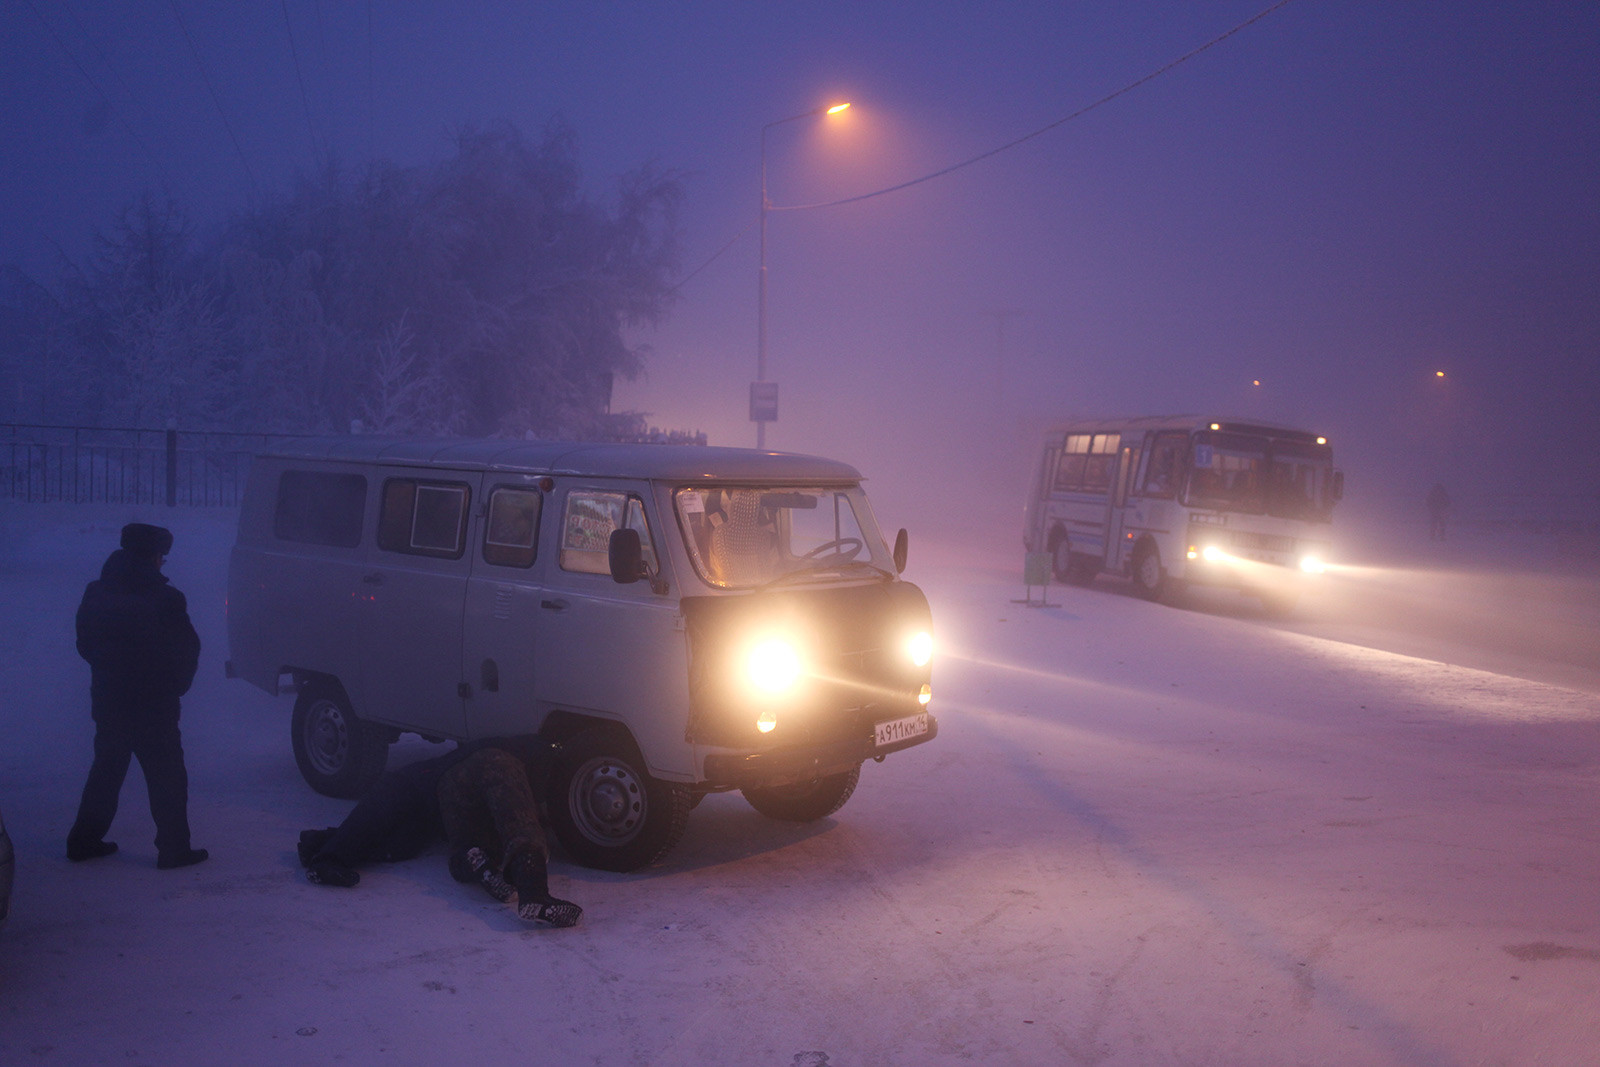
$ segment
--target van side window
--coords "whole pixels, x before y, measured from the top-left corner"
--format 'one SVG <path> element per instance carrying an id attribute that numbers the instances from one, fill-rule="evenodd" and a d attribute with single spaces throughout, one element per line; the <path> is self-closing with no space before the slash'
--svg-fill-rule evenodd
<path id="1" fill-rule="evenodd" d="M 378 543 L 380 548 L 389 551 L 449 558 L 460 558 L 464 549 L 464 538 L 468 513 L 469 489 L 465 484 L 431 482 L 394 478 L 385 481 L 379 518 Z"/>
<path id="2" fill-rule="evenodd" d="M 500 566 L 527 568 L 533 564 L 536 554 L 536 544 L 542 497 L 538 491 L 506 487 L 496 487 L 489 494 L 488 517 L 484 534 L 483 557 L 486 562 Z"/>
<path id="3" fill-rule="evenodd" d="M 276 539 L 294 542 L 339 547 L 355 547 L 360 544 L 367 482 L 363 475 L 286 469 L 280 476 L 273 528 Z"/>
<path id="4" fill-rule="evenodd" d="M 582 573 L 609 574 L 609 542 L 611 533 L 618 528 L 629 528 L 639 531 L 645 561 L 652 571 L 658 569 L 653 544 L 640 498 L 627 494 L 585 490 L 568 493 L 559 560 L 560 569 Z"/>

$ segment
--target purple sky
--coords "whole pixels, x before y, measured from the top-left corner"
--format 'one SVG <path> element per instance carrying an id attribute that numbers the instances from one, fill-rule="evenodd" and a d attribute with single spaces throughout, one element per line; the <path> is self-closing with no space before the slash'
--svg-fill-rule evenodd
<path id="1" fill-rule="evenodd" d="M 1221 411 L 1302 423 L 1332 438 L 1354 498 L 1416 499 L 1439 477 L 1461 498 L 1522 488 L 1595 494 L 1600 484 L 1600 242 L 1600 6 L 1590 3 L 1293 1 L 1228 40 L 1112 102 L 1007 152 L 914 188 L 834 209 L 773 213 L 769 230 L 769 371 L 783 395 L 767 444 L 853 460 L 892 499 L 998 478 L 993 506 L 1020 511 L 1020 478 L 1038 426 L 1073 413 Z M 1270 0 L 1007 3 L 530 3 L 176 2 L 216 95 L 216 103 L 170 3 L 0 0 L 0 257 L 49 278 L 57 249 L 81 257 L 90 232 L 141 186 L 166 184 L 204 226 L 330 154 L 355 165 L 372 154 L 410 164 L 447 154 L 453 126 L 511 119 L 531 133 L 556 114 L 576 128 L 590 189 L 603 194 L 619 173 L 649 159 L 684 175 L 685 270 L 697 267 L 756 218 L 761 125 L 840 98 L 854 102 L 844 121 L 802 120 L 770 131 L 767 172 L 776 206 L 850 197 L 938 170 L 1027 134 L 1137 80 L 1261 11 Z M 705 430 L 717 444 L 753 444 L 745 391 L 755 372 L 757 240 L 754 227 L 684 287 L 668 324 L 640 338 L 654 349 L 644 379 L 618 387 L 617 407 L 647 410 L 661 427 Z"/>

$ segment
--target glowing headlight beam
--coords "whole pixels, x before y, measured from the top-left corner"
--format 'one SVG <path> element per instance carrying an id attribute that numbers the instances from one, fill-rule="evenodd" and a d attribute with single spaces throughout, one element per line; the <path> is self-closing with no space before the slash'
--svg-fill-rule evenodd
<path id="1" fill-rule="evenodd" d="M 918 667 L 926 666 L 930 662 L 932 653 L 932 635 L 926 631 L 919 631 L 910 637 L 907 643 L 907 651 L 914 665 Z"/>
<path id="2" fill-rule="evenodd" d="M 774 694 L 784 692 L 793 688 L 799 680 L 801 673 L 801 664 L 798 654 L 790 644 L 781 640 L 769 640 L 759 643 L 750 649 L 746 662 L 746 676 L 754 687 L 764 692 Z"/>

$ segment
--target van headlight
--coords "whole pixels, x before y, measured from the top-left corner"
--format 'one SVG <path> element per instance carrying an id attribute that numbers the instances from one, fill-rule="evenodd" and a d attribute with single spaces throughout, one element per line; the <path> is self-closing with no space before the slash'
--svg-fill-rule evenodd
<path id="1" fill-rule="evenodd" d="M 920 631 L 913 634 L 907 641 L 906 650 L 913 664 L 918 667 L 926 667 L 931 660 L 932 650 L 932 638 L 930 633 L 926 631 Z"/>
<path id="2" fill-rule="evenodd" d="M 1308 555 L 1301 558 L 1299 568 L 1303 573 L 1316 575 L 1326 573 L 1326 564 L 1322 559 L 1313 555 Z"/>
<path id="3" fill-rule="evenodd" d="M 800 679 L 801 665 L 799 656 L 793 645 L 780 639 L 770 639 L 758 643 L 751 648 L 747 655 L 745 664 L 746 678 L 756 689 L 769 694 L 780 694 L 792 690 Z"/>

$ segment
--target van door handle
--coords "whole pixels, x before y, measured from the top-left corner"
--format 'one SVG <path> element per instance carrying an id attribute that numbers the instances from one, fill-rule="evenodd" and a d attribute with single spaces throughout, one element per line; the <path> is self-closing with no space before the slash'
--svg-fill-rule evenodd
<path id="1" fill-rule="evenodd" d="M 567 600 L 563 598 L 558 598 L 554 599 L 545 599 L 541 600 L 541 607 L 544 609 L 559 611 L 565 610 L 569 606 Z"/>
<path id="2" fill-rule="evenodd" d="M 383 584 L 383 576 L 381 572 L 373 572 L 362 576 L 362 582 L 366 584 L 377 585 Z"/>

